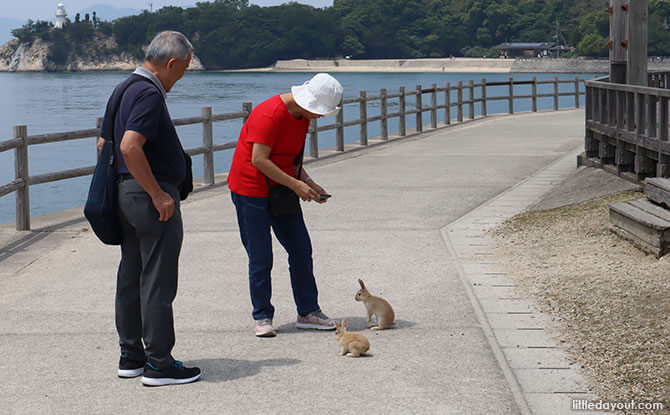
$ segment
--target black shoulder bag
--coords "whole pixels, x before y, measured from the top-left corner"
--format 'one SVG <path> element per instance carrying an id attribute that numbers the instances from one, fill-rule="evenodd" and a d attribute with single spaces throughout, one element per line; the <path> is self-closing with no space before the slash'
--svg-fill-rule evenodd
<path id="1" fill-rule="evenodd" d="M 144 79 L 138 77 L 131 80 L 120 93 L 115 104 L 113 98 L 109 100 L 106 111 L 106 125 L 111 125 L 111 132 L 105 140 L 95 168 L 84 210 L 84 214 L 96 236 L 106 245 L 120 245 L 122 241 L 122 229 L 118 218 L 116 202 L 117 198 L 116 189 L 117 173 L 114 161 L 116 151 L 115 140 L 115 119 L 124 94 L 129 86 Z"/>
<path id="2" fill-rule="evenodd" d="M 282 185 L 270 186 L 269 178 L 265 177 L 269 188 L 269 209 L 272 216 L 281 216 L 295 213 L 300 210 L 300 198 L 294 191 L 287 187 Z M 299 159 L 298 179 L 300 177 L 302 168 L 302 160 L 304 149 L 299 154 L 294 161 L 295 166 L 296 162 Z"/>

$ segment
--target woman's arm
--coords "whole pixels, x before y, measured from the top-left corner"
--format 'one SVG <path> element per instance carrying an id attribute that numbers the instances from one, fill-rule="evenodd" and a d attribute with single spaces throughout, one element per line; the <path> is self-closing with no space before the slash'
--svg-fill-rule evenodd
<path id="1" fill-rule="evenodd" d="M 275 163 L 270 160 L 271 148 L 263 144 L 257 143 L 253 143 L 252 152 L 252 165 L 257 168 L 270 179 L 293 190 L 303 201 L 311 201 L 317 198 L 319 194 L 316 190 L 306 183 L 290 176 L 280 169 Z"/>

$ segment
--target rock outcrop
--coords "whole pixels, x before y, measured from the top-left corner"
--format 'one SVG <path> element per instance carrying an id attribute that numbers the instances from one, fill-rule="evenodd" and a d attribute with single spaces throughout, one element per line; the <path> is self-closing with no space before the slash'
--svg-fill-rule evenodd
<path id="1" fill-rule="evenodd" d="M 132 70 L 141 65 L 143 60 L 139 59 L 128 52 L 120 50 L 114 37 L 96 33 L 92 40 L 79 44 L 75 48 L 67 49 L 64 56 L 53 56 L 58 52 L 53 41 L 46 41 L 36 37 L 31 43 L 24 43 L 15 38 L 0 47 L 0 72 L 55 71 L 112 71 L 116 70 L 125 71 Z M 205 69 L 198 58 L 194 56 L 189 69 L 197 71 Z"/>

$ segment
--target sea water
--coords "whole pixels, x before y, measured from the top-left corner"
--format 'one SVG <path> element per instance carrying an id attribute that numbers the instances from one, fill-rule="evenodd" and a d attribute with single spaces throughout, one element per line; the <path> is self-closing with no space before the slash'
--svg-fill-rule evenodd
<path id="1" fill-rule="evenodd" d="M 91 73 L 0 73 L 0 141 L 12 139 L 14 125 L 27 125 L 29 135 L 95 128 L 97 117 L 102 117 L 108 97 L 116 85 L 130 74 L 121 72 Z M 211 106 L 214 114 L 242 111 L 243 102 L 250 102 L 255 105 L 276 94 L 289 91 L 291 86 L 301 84 L 314 75 L 309 73 L 237 73 L 203 72 L 186 74 L 168 95 L 167 104 L 173 119 L 200 115 L 202 107 Z M 357 98 L 363 89 L 370 96 L 377 96 L 383 87 L 392 95 L 403 85 L 407 91 L 415 90 L 418 84 L 427 89 L 434 83 L 443 88 L 447 81 L 456 86 L 460 80 L 466 85 L 473 79 L 477 84 L 484 78 L 488 81 L 506 81 L 511 77 L 517 81 L 530 80 L 535 77 L 540 81 L 553 80 L 555 76 L 562 80 L 574 80 L 575 76 L 585 79 L 593 78 L 593 74 L 564 74 L 402 73 L 338 73 L 333 75 L 343 84 L 345 98 Z M 29 173 L 34 175 L 94 165 L 96 160 L 95 137 L 56 143 L 29 146 Z M 90 181 L 90 176 L 30 186 L 30 217 L 83 205 Z M 242 124 L 241 119 L 214 123 L 214 143 L 218 144 L 236 140 Z M 202 124 L 176 128 L 186 149 L 202 146 Z M 0 152 L 0 187 L 14 180 L 14 151 Z M 12 193 L 0 198 L 0 223 L 13 222 L 15 218 L 15 197 Z M 229 170 L 233 149 L 215 153 L 215 171 L 219 173 Z M 487 103 L 488 114 L 508 112 L 508 101 L 500 100 Z M 319 148 L 326 148 L 335 146 L 334 131 L 319 133 Z M 359 104 L 345 105 L 345 121 L 359 118 Z M 345 142 L 359 141 L 359 126 L 345 128 Z M 487 97 L 508 95 L 508 86 L 487 87 Z M 530 111 L 532 103 L 530 99 L 515 100 L 515 112 Z M 194 158 L 193 171 L 196 178 L 203 176 L 202 155 Z M 380 101 L 368 103 L 368 118 L 380 114 Z M 372 138 L 380 134 L 380 122 L 371 122 L 369 126 L 368 136 Z M 553 108 L 553 98 L 538 99 L 538 110 Z M 515 86 L 515 95 L 531 95 L 531 85 Z M 561 109 L 574 106 L 574 97 L 566 96 L 559 99 Z M 553 93 L 553 84 L 538 85 L 538 94 Z M 388 100 L 388 113 L 398 112 L 398 98 Z M 389 119 L 389 133 L 398 132 L 398 119 Z M 561 84 L 560 92 L 574 92 L 574 84 Z M 407 96 L 406 110 L 414 109 L 415 96 Z M 407 130 L 415 128 L 415 116 L 407 116 Z M 334 117 L 327 117 L 317 121 L 322 125 L 335 123 Z M 430 94 L 423 94 L 423 106 L 430 106 Z M 430 112 L 424 112 L 423 125 L 430 124 Z M 438 122 L 444 121 L 444 110 L 438 110 Z M 440 92 L 437 104 L 444 104 L 444 95 Z M 474 113 L 479 114 L 481 106 L 477 103 Z M 456 109 L 452 107 L 452 118 L 456 118 Z M 465 117 L 469 116 L 467 104 L 464 109 Z M 469 93 L 466 88 L 463 99 L 468 99 Z M 456 93 L 452 91 L 452 102 L 456 100 Z M 478 87 L 475 91 L 476 98 L 481 93 Z"/>

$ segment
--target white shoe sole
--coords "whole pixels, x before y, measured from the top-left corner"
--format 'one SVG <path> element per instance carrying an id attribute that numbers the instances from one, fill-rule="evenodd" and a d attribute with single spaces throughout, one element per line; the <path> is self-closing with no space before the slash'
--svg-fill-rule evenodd
<path id="1" fill-rule="evenodd" d="M 300 329 L 306 329 L 327 330 L 335 330 L 337 326 L 326 326 L 314 324 L 304 323 L 296 323 L 296 327 Z"/>
<path id="2" fill-rule="evenodd" d="M 255 336 L 258 337 L 274 337 L 276 336 L 276 332 L 274 331 L 269 331 L 267 332 L 255 333 Z"/>
<path id="3" fill-rule="evenodd" d="M 141 381 L 143 385 L 148 386 L 161 386 L 175 384 L 184 384 L 194 382 L 198 380 L 201 377 L 202 373 L 201 373 L 193 377 L 184 379 L 164 378 L 156 378 L 142 377 Z"/>
<path id="4" fill-rule="evenodd" d="M 134 378 L 139 376 L 143 374 L 144 372 L 144 368 L 140 368 L 136 369 L 118 369 L 117 373 L 118 377 L 123 378 Z"/>

